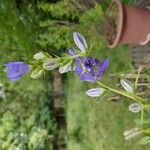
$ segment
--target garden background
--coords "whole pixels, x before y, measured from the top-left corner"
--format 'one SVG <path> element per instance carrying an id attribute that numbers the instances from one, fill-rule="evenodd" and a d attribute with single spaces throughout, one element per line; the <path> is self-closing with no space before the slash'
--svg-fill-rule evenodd
<path id="1" fill-rule="evenodd" d="M 33 55 L 41 50 L 45 51 L 49 53 L 61 56 L 69 48 L 73 46 L 73 42 L 72 35 L 74 31 L 81 33 L 87 40 L 90 44 L 94 43 L 92 50 L 92 56 L 99 59 L 109 56 L 110 62 L 109 70 L 102 81 L 116 86 L 118 82 L 118 78 L 113 76 L 119 72 L 123 72 L 134 69 L 130 55 L 131 51 L 129 46 L 119 46 L 118 48 L 111 50 L 104 45 L 103 39 L 99 30 L 100 22 L 102 19 L 102 13 L 110 2 L 109 0 L 102 3 L 102 0 L 15 0 L 0 0 L 0 71 L 0 145 L 0 150 L 55 150 L 56 139 L 61 136 L 53 111 L 54 92 L 53 81 L 54 80 L 53 73 L 48 72 L 44 78 L 35 80 L 30 78 L 30 76 L 23 77 L 20 81 L 14 82 L 10 82 L 6 77 L 4 70 L 3 64 L 12 61 L 28 61 L 28 59 L 32 59 Z M 72 150 L 148 150 L 150 146 L 140 146 L 133 140 L 129 141 L 125 141 L 123 135 L 124 130 L 134 127 L 133 119 L 138 116 L 128 111 L 128 102 L 122 97 L 117 101 L 113 101 L 106 99 L 97 98 L 93 99 L 88 97 L 83 93 L 91 86 L 84 82 L 79 81 L 79 78 L 73 73 L 69 73 L 61 76 L 63 85 L 62 84 L 61 98 L 65 112 L 67 127 L 64 137 L 65 149 Z M 123 2 L 130 5 L 135 3 L 135 0 L 123 0 Z"/>

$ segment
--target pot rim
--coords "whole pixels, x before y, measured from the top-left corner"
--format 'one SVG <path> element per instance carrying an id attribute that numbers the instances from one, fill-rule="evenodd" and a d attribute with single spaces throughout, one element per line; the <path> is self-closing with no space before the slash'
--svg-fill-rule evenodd
<path id="1" fill-rule="evenodd" d="M 110 6 L 114 5 L 112 4 L 117 4 L 119 10 L 118 14 L 119 12 L 119 16 L 117 17 L 119 17 L 119 21 L 118 25 L 117 34 L 115 39 L 113 43 L 109 45 L 109 44 L 106 45 L 110 48 L 113 48 L 117 46 L 120 40 L 121 35 L 123 26 L 123 20 L 124 16 L 123 11 L 123 6 L 120 0 L 112 0 L 112 2 Z"/>

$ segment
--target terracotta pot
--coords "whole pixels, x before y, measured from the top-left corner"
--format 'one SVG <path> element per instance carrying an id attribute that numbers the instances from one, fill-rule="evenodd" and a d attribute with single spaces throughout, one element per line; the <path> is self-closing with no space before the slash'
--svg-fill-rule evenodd
<path id="1" fill-rule="evenodd" d="M 113 43 L 109 45 L 108 43 L 108 47 L 113 48 L 117 46 L 119 44 L 139 44 L 143 45 L 148 43 L 150 40 L 150 9 L 146 8 L 144 9 L 136 7 L 129 6 L 125 6 L 119 1 L 121 0 L 113 0 L 111 5 L 116 4 L 117 4 L 119 12 L 118 11 L 119 17 L 118 29 L 116 37 Z"/>

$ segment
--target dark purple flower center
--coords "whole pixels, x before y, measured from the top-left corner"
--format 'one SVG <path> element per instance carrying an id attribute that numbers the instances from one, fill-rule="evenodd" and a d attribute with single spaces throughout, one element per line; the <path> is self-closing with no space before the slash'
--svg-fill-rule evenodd
<path id="1" fill-rule="evenodd" d="M 92 59 L 87 59 L 84 64 L 85 67 L 91 69 L 92 69 L 93 65 L 94 67 L 95 61 Z"/>

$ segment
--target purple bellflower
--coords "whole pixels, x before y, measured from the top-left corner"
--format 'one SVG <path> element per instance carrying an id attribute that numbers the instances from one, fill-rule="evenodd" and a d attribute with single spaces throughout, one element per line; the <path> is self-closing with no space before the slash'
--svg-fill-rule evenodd
<path id="1" fill-rule="evenodd" d="M 81 58 L 76 59 L 75 64 L 75 70 L 76 74 L 80 77 L 80 80 L 91 82 L 96 82 L 101 79 L 104 74 L 105 73 L 107 69 L 109 64 L 109 60 L 107 59 L 105 59 L 101 64 L 97 59 L 93 58 L 89 58 L 85 57 L 84 58 L 80 57 Z"/>
<path id="2" fill-rule="evenodd" d="M 29 66 L 26 64 L 22 62 L 10 62 L 6 64 L 3 65 L 6 67 L 7 77 L 8 78 L 12 81 L 14 81 L 18 80 L 29 71 Z"/>
<path id="3" fill-rule="evenodd" d="M 81 57 L 80 54 L 78 58 L 77 56 L 75 59 L 74 69 L 73 69 L 80 78 L 80 80 L 91 82 L 96 82 L 101 79 L 104 74 L 107 70 L 109 63 L 109 59 L 105 59 L 102 63 L 98 60 L 94 58 L 86 57 Z M 85 39 L 82 35 L 77 32 L 74 32 L 73 34 L 73 38 L 75 43 L 81 51 L 81 52 L 86 53 L 86 51 L 88 48 L 88 47 L 87 43 Z M 74 49 L 69 49 L 68 53 L 71 57 L 72 56 L 76 55 L 76 51 L 75 53 Z"/>

